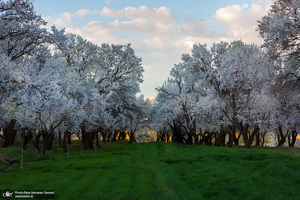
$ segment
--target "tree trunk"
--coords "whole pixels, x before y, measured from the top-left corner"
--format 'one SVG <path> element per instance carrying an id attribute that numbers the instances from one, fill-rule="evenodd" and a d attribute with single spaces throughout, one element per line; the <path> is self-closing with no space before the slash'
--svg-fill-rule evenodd
<path id="1" fill-rule="evenodd" d="M 63 141 L 63 152 L 66 153 L 68 152 L 68 137 L 69 133 L 67 130 L 64 134 Z"/>
<path id="2" fill-rule="evenodd" d="M 2 147 L 8 147 L 13 144 L 16 133 L 16 131 L 14 129 L 16 122 L 16 121 L 17 120 L 14 119 L 10 120 L 10 121 L 8 125 L 6 129 L 5 127 L 4 136 L 4 141 Z"/>
<path id="3" fill-rule="evenodd" d="M 60 147 L 63 147 L 64 144 L 62 143 L 61 132 L 59 130 L 58 135 L 59 143 Z"/>
<path id="4" fill-rule="evenodd" d="M 68 145 L 71 145 L 72 143 L 71 137 L 73 133 L 72 133 L 68 131 L 67 134 L 68 132 L 67 137 L 68 141 Z"/>
<path id="5" fill-rule="evenodd" d="M 45 156 L 46 154 L 46 153 L 47 150 L 51 150 L 53 145 L 53 140 L 54 136 L 52 132 L 50 133 L 42 133 L 43 145 L 42 152 L 42 156 Z"/>
<path id="6" fill-rule="evenodd" d="M 126 137 L 126 131 L 125 131 L 122 129 L 119 130 L 118 140 L 124 140 Z"/>
<path id="7" fill-rule="evenodd" d="M 113 134 L 112 130 L 111 132 L 110 130 L 107 135 L 107 142 L 109 142 Z"/>
<path id="8" fill-rule="evenodd" d="M 41 153 L 41 148 L 40 150 L 39 144 L 41 135 L 40 131 L 39 133 L 33 133 L 33 135 L 32 139 L 33 137 L 32 141 L 34 146 L 38 151 L 38 153 Z"/>
<path id="9" fill-rule="evenodd" d="M 87 132 L 84 125 L 83 124 L 81 128 L 82 132 L 82 143 L 84 147 L 84 150 L 93 149 L 93 138 L 94 140 L 93 133 L 91 132 Z"/>
<path id="10" fill-rule="evenodd" d="M 245 126 L 241 121 L 238 125 L 238 128 L 242 135 L 243 136 L 245 148 L 251 148 L 252 144 L 254 140 L 254 136 L 259 132 L 259 128 L 257 125 L 255 128 L 252 132 L 252 134 L 249 130 L 249 124 L 245 124 Z"/>
<path id="11" fill-rule="evenodd" d="M 119 131 L 114 131 L 112 137 L 113 138 L 110 140 L 115 141 L 117 140 L 118 132 Z"/>
<path id="12" fill-rule="evenodd" d="M 196 133 L 194 136 L 194 141 L 196 145 L 197 145 L 201 144 L 199 142 L 199 135 Z"/>
<path id="13" fill-rule="evenodd" d="M 89 148 L 89 144 L 88 140 L 89 142 L 88 134 L 85 129 L 85 127 L 83 124 L 81 128 L 82 134 L 82 144 L 84 148 L 84 150 L 88 150 Z"/>
<path id="14" fill-rule="evenodd" d="M 197 133 L 196 128 L 197 124 L 196 126 L 196 120 L 193 120 L 191 126 L 189 123 L 188 128 L 189 134 L 191 135 L 192 139 L 193 140 L 194 138 L 194 142 L 197 146 L 199 143 L 199 135 Z M 193 144 L 193 141 L 192 142 L 191 144 Z"/>
<path id="15" fill-rule="evenodd" d="M 295 145 L 296 140 L 297 138 L 297 134 L 296 130 L 293 130 L 293 132 L 292 130 L 288 136 L 288 139 L 289 147 L 294 147 Z"/>
<path id="16" fill-rule="evenodd" d="M 63 143 L 63 152 L 66 153 L 68 152 L 68 144 L 66 136 L 66 134 L 65 132 Z"/>
<path id="17" fill-rule="evenodd" d="M 220 126 L 220 132 L 216 134 L 215 141 L 215 146 L 220 146 L 225 147 L 225 141 L 226 133 L 222 126 Z"/>
<path id="18" fill-rule="evenodd" d="M 240 131 L 243 137 L 244 141 L 245 148 L 251 148 L 252 142 L 254 142 L 250 140 L 252 139 L 248 136 L 251 134 L 248 134 L 249 125 L 248 124 L 244 125 L 243 124 L 241 121 L 240 126 Z"/>
<path id="19" fill-rule="evenodd" d="M 212 132 L 204 131 L 202 138 L 202 140 L 205 144 L 207 146 L 212 146 L 212 140 L 214 136 L 214 133 Z"/>
<path id="20" fill-rule="evenodd" d="M 168 140 L 166 131 L 164 130 L 166 129 L 161 129 L 163 130 L 158 131 L 157 136 L 157 141 L 164 141 Z"/>
<path id="21" fill-rule="evenodd" d="M 161 141 L 161 137 L 162 131 L 161 130 L 157 132 L 157 141 Z"/>
<path id="22" fill-rule="evenodd" d="M 233 146 L 235 131 L 231 129 L 230 129 L 228 133 L 229 135 L 229 139 L 227 143 L 228 147 L 232 148 Z"/>
<path id="23" fill-rule="evenodd" d="M 277 146 L 280 147 L 286 142 L 286 140 L 287 134 L 284 134 L 282 129 L 280 126 L 278 129 L 279 132 L 278 137 L 278 142 Z M 288 134 L 288 129 L 287 132 Z"/>
<path id="24" fill-rule="evenodd" d="M 67 145 L 71 145 L 72 143 L 71 139 L 72 133 L 68 131 L 67 130 L 64 134 L 64 136 L 63 141 L 64 139 L 63 144 L 63 148 L 66 142 L 67 143 L 69 144 Z"/>
<path id="25" fill-rule="evenodd" d="M 242 134 L 240 133 L 242 132 L 238 132 L 238 136 L 236 135 L 236 131 L 234 128 L 233 139 L 235 145 L 239 145 L 239 140 Z"/>
<path id="26" fill-rule="evenodd" d="M 261 146 L 264 146 L 265 140 L 266 132 L 260 133 L 262 134 L 262 138 L 261 136 L 262 140 Z"/>
<path id="27" fill-rule="evenodd" d="M 170 136 L 169 131 L 166 131 L 166 142 L 170 142 Z"/>
<path id="28" fill-rule="evenodd" d="M 136 142 L 135 135 L 135 133 L 134 132 L 130 132 L 129 135 L 129 140 L 130 138 L 129 142 L 131 145 L 132 142 Z"/>
<path id="29" fill-rule="evenodd" d="M 13 129 L 12 134 L 13 132 L 12 137 L 10 141 L 10 145 L 11 147 L 14 143 L 17 132 L 17 130 Z"/>
<path id="30" fill-rule="evenodd" d="M 192 134 L 188 134 L 187 133 L 188 137 L 186 141 L 186 144 L 191 145 L 193 144 L 193 139 Z"/>
<path id="31" fill-rule="evenodd" d="M 182 124 L 177 120 L 173 120 L 172 124 L 170 123 L 167 124 L 170 126 L 170 127 L 173 133 L 172 136 L 172 142 L 175 143 L 179 143 L 183 144 L 184 142 L 184 138 L 182 132 Z"/>
<path id="32" fill-rule="evenodd" d="M 81 140 L 80 133 L 80 131 L 78 131 L 77 130 L 76 135 L 78 138 L 78 140 Z"/>
<path id="33" fill-rule="evenodd" d="M 255 144 L 256 146 L 260 146 L 260 143 L 261 139 L 260 138 L 261 134 L 258 132 L 260 131 L 258 131 L 255 136 Z"/>

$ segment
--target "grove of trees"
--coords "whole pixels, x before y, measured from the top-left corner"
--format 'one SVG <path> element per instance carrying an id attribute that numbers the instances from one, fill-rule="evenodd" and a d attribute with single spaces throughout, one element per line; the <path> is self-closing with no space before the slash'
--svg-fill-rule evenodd
<path id="1" fill-rule="evenodd" d="M 128 134 L 130 142 L 135 142 L 135 132 L 146 127 L 156 131 L 158 140 L 189 144 L 201 144 L 231 147 L 242 139 L 246 149 L 254 145 L 265 145 L 265 136 L 271 132 L 275 133 L 278 147 L 287 144 L 294 147 L 300 128 L 300 13 L 300 2 L 293 0 L 275 0 L 269 13 L 258 22 L 258 32 L 265 42 L 261 47 L 239 41 L 214 43 L 210 48 L 205 44 L 194 44 L 191 54 L 182 54 L 182 61 L 171 69 L 169 78 L 157 89 L 158 93 L 154 105 L 142 95 L 138 97 L 143 77 L 142 60 L 136 56 L 130 44 L 124 45 L 94 44 L 75 34 L 66 34 L 64 29 L 59 30 L 54 25 L 50 31 L 45 28 L 46 22 L 36 13 L 31 0 L 0 0 L 0 125 L 4 130 L 2 147 L 8 147 L 13 144 L 18 131 L 21 136 L 24 150 L 30 139 L 38 151 L 43 155 L 52 148 L 53 139 L 57 138 L 66 153 L 71 142 L 71 135 L 77 133 L 85 150 L 93 148 L 95 144 L 100 148 L 99 137 L 105 143 L 111 140 L 124 139 Z"/>
<path id="2" fill-rule="evenodd" d="M 252 44 L 246 44 L 241 41 L 214 43 L 210 49 L 204 44 L 194 44 L 191 54 L 182 54 L 182 62 L 174 66 L 167 81 L 161 86 L 157 88 L 158 93 L 157 102 L 152 111 L 154 127 L 158 133 L 158 140 L 167 141 L 171 138 L 173 142 L 192 144 L 201 144 L 212 145 L 213 140 L 216 146 L 225 146 L 226 140 L 229 147 L 235 144 L 239 144 L 239 138 L 242 137 L 246 148 L 250 148 L 253 143 L 264 146 L 266 134 L 272 132 L 276 134 L 278 147 L 286 143 L 290 146 L 294 146 L 300 129 L 300 12 L 300 6 L 299 1 L 287 0 L 276 0 L 268 14 L 258 22 L 258 32 L 265 42 L 262 47 Z"/>
<path id="3" fill-rule="evenodd" d="M 84 149 L 93 148 L 93 141 L 96 140 L 98 146 L 100 133 L 104 141 L 118 136 L 123 138 L 127 130 L 130 137 L 130 142 L 135 141 L 134 132 L 142 126 L 144 120 L 146 102 L 142 96 L 138 98 L 137 94 L 140 90 L 139 86 L 143 81 L 143 69 L 140 58 L 136 57 L 134 50 L 129 45 L 113 45 L 103 44 L 99 47 L 77 35 L 64 33 L 64 29 L 60 30 L 53 26 L 51 32 L 42 27 L 47 24 L 40 16 L 36 14 L 31 1 L 27 0 L 10 0 L 8 1 L 0 1 L 0 66 L 1 70 L 0 77 L 1 90 L 0 105 L 0 122 L 4 130 L 4 141 L 2 147 L 7 147 L 13 144 L 18 129 L 21 132 L 24 150 L 28 142 L 32 140 L 37 150 L 44 155 L 52 146 L 53 138 L 58 136 L 61 144 L 66 152 L 71 133 L 81 131 L 80 135 Z"/>

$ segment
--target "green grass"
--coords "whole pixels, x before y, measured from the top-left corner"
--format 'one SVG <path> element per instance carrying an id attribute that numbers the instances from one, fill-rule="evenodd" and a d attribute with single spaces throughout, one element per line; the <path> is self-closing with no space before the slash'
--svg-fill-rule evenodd
<path id="1" fill-rule="evenodd" d="M 0 162 L 0 190 L 55 190 L 56 199 L 138 199 L 221 199 L 240 199 L 244 200 L 283 199 L 299 199 L 300 179 L 300 151 L 292 149 L 290 153 L 282 152 L 277 148 L 261 148 L 253 149 L 192 146 L 158 142 L 156 143 L 127 144 L 127 142 L 114 142 L 97 151 L 84 152 L 78 143 L 71 147 L 69 157 L 58 148 L 48 152 L 47 156 L 42 158 L 31 150 L 24 154 L 24 167 L 21 171 L 19 164 L 9 166 Z M 10 154 L 9 158 L 19 156 L 20 151 L 15 147 L 0 151 L 2 156 Z"/>

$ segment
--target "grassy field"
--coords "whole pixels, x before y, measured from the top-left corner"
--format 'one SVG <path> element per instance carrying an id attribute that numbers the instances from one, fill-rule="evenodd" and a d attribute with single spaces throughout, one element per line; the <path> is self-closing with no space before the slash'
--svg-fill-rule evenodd
<path id="1" fill-rule="evenodd" d="M 96 152 L 92 151 L 84 152 L 79 144 L 72 145 L 69 155 L 62 153 L 62 149 L 57 148 L 48 152 L 46 157 L 42 158 L 36 153 L 29 150 L 24 153 L 24 166 L 21 170 L 19 163 L 10 166 L 0 161 L 0 190 L 55 190 L 56 199 L 82 199 L 86 200 L 101 199 L 181 199 L 223 199 L 260 200 L 267 199 L 282 200 L 300 199 L 300 151 L 293 148 L 289 150 L 273 148 L 246 149 L 242 148 L 224 148 L 200 146 L 191 146 L 159 142 L 155 143 L 128 144 L 124 141 L 111 143 Z M 0 159 L 6 157 L 19 157 L 21 151 L 15 147 L 0 150 Z"/>

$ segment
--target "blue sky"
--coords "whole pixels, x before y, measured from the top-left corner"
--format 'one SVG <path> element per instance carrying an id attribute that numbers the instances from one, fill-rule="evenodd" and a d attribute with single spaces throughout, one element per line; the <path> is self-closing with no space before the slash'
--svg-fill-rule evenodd
<path id="1" fill-rule="evenodd" d="M 106 0 L 102 1 L 98 0 L 53 0 L 49 1 L 41 0 L 35 0 L 34 5 L 37 13 L 43 16 L 50 26 L 54 24 L 58 27 L 62 28 L 66 28 L 66 32 L 70 32 L 78 34 L 94 43 L 99 44 L 105 43 L 114 44 L 124 44 L 131 43 L 135 51 L 137 56 L 142 58 L 142 63 L 145 69 L 144 76 L 144 82 L 141 86 L 141 92 L 147 97 L 152 98 L 156 95 L 155 88 L 161 85 L 167 78 L 170 70 L 175 64 L 180 62 L 181 55 L 184 53 L 189 53 L 194 43 L 205 43 L 209 46 L 215 42 L 226 41 L 231 41 L 241 39 L 246 42 L 260 45 L 262 41 L 258 36 L 256 29 L 258 20 L 267 13 L 271 0 L 187 0 L 183 1 L 171 0 Z"/>
<path id="2" fill-rule="evenodd" d="M 213 0 L 209 1 L 205 0 L 187 0 L 183 1 L 175 0 L 149 0 L 145 1 L 139 0 L 114 0 L 110 1 L 88 0 L 84 1 L 80 0 L 74 0 L 70 1 L 66 0 L 53 0 L 49 1 L 39 0 L 35 0 L 34 4 L 37 11 L 44 16 L 50 16 L 57 15 L 64 12 L 75 12 L 79 10 L 84 8 L 91 9 L 98 9 L 100 10 L 104 7 L 108 7 L 117 10 L 123 9 L 126 7 L 138 7 L 144 5 L 148 7 L 157 8 L 165 6 L 171 9 L 180 19 L 184 18 L 186 14 L 190 13 L 192 17 L 200 19 L 208 19 L 214 14 L 217 9 L 225 7 L 230 5 L 237 4 L 239 5 L 246 4 L 252 5 L 250 4 L 257 1 L 250 0 Z"/>

